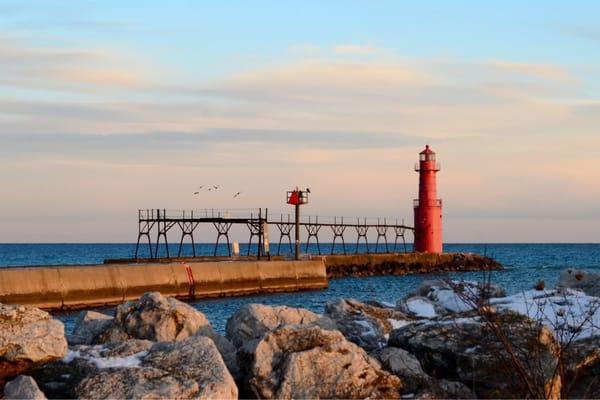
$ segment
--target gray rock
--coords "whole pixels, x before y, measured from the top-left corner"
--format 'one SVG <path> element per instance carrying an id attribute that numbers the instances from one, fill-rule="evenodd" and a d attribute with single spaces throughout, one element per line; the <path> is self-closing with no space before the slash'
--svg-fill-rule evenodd
<path id="1" fill-rule="evenodd" d="M 449 399 L 473 399 L 477 398 L 473 392 L 468 386 L 461 382 L 455 381 L 451 381 L 442 379 L 434 382 L 434 391 L 440 398 Z"/>
<path id="2" fill-rule="evenodd" d="M 173 298 L 166 297 L 157 292 L 150 292 L 144 294 L 139 300 L 127 302 L 118 306 L 113 323 L 100 340 L 102 342 L 120 341 L 131 338 L 144 339 L 155 341 L 174 341 L 183 340 L 195 334 L 204 332 L 213 333 L 210 323 L 204 314 L 185 303 Z"/>
<path id="3" fill-rule="evenodd" d="M 6 380 L 29 371 L 34 367 L 63 357 L 67 350 L 67 344 L 64 333 L 63 323 L 54 319 L 47 313 L 35 307 L 23 306 L 15 306 L 0 304 L 0 389 L 4 386 Z"/>
<path id="4" fill-rule="evenodd" d="M 506 290 L 501 286 L 492 282 L 480 281 L 452 280 L 424 280 L 421 284 L 418 290 L 411 295 L 427 296 L 432 292 L 436 290 L 452 290 L 459 293 L 466 292 L 479 294 L 484 299 L 503 297 L 506 297 Z"/>
<path id="5" fill-rule="evenodd" d="M 436 313 L 443 315 L 448 315 L 456 313 L 469 312 L 473 310 L 473 302 L 477 303 L 477 299 L 488 299 L 494 297 L 502 297 L 506 296 L 506 291 L 501 286 L 487 282 L 458 281 L 440 280 L 425 280 L 421 284 L 418 290 L 408 295 L 405 300 L 400 300 L 397 304 L 396 308 L 402 311 L 408 312 L 410 308 L 406 303 L 406 300 L 417 297 L 422 297 L 426 298 L 433 303 Z"/>
<path id="6" fill-rule="evenodd" d="M 33 375 L 42 390 L 51 398 L 73 398 L 77 397 L 74 389 L 82 380 L 95 375 L 107 368 L 117 365 L 134 367 L 140 365 L 142 356 L 146 355 L 154 343 L 147 340 L 130 339 L 124 342 L 113 342 L 101 345 L 78 345 L 72 346 L 63 360 L 47 364 L 34 371 Z"/>
<path id="7" fill-rule="evenodd" d="M 81 380 L 74 389 L 77 396 L 83 398 L 194 398 L 237 398 L 238 392 L 236 385 L 213 341 L 205 336 L 193 336 L 177 342 L 154 342 L 148 350 L 127 357 L 123 355 L 141 347 L 141 343 L 121 348 L 120 352 L 121 360 L 114 358 L 118 348 L 112 348 L 112 360 L 101 362 L 105 365 L 95 373 Z M 139 362 L 131 362 L 135 357 Z M 117 366 L 120 362 L 123 366 Z"/>
<path id="8" fill-rule="evenodd" d="M 460 382 L 441 379 L 439 380 L 433 380 L 428 388 L 426 388 L 416 394 L 415 399 L 425 400 L 442 399 L 473 399 L 477 398 L 473 392 L 464 384 Z"/>
<path id="9" fill-rule="evenodd" d="M 34 379 L 29 376 L 22 375 L 6 383 L 4 390 L 4 398 L 8 400 L 18 400 L 22 399 L 41 400 L 46 400 L 46 396 L 44 394 L 38 387 Z"/>
<path id="10" fill-rule="evenodd" d="M 589 272 L 572 269 L 568 269 L 561 272 L 558 284 L 558 288 L 569 288 L 582 291 L 590 296 L 600 297 L 600 274 L 589 273 Z"/>
<path id="11" fill-rule="evenodd" d="M 378 362 L 366 354 L 361 348 L 345 339 L 339 331 L 329 331 L 316 326 L 298 325 L 286 325 L 267 333 L 262 339 L 256 341 L 253 350 L 253 358 L 249 383 L 250 388 L 257 397 L 285 399 L 296 398 L 398 398 L 403 384 L 399 378 L 383 370 Z"/>
<path id="12" fill-rule="evenodd" d="M 131 339 L 124 342 L 111 343 L 110 345 L 102 346 L 92 346 L 88 347 L 84 346 L 77 346 L 73 348 L 83 355 L 89 358 L 112 358 L 116 357 L 121 358 L 129 357 L 139 353 L 148 352 L 155 343 L 149 340 Z"/>
<path id="13" fill-rule="evenodd" d="M 78 362 L 78 368 L 89 371 L 88 375 L 95 373 L 98 369 L 110 368 L 116 365 L 118 367 L 124 365 L 135 366 L 141 362 L 141 357 L 146 355 L 155 343 L 147 340 L 142 340 L 132 339 L 120 343 L 114 342 L 104 345 L 77 345 L 72 347 L 62 361 L 66 363 Z"/>
<path id="14" fill-rule="evenodd" d="M 420 296 L 413 296 L 403 300 L 399 301 L 396 306 L 396 309 L 413 318 L 423 319 L 424 318 L 434 318 L 440 315 L 448 313 L 447 311 L 435 302 L 426 297 Z"/>
<path id="15" fill-rule="evenodd" d="M 180 397 L 195 396 L 196 385 L 185 379 L 184 375 L 191 371 L 201 377 L 196 380 L 201 381 L 203 371 L 198 371 L 196 363 L 202 364 L 219 371 L 212 361 L 203 359 L 203 347 L 215 348 L 215 344 L 207 337 L 197 335 L 178 342 L 161 342 L 157 343 L 146 340 L 131 339 L 124 342 L 112 342 L 100 345 L 80 345 L 72 347 L 63 361 L 48 364 L 37 370 L 35 376 L 41 388 L 53 398 L 74 398 L 81 395 L 74 391 L 85 381 L 88 388 L 92 386 L 90 395 L 102 397 L 103 392 L 94 385 L 112 384 L 114 380 L 121 382 L 121 386 L 117 385 L 113 397 L 142 397 L 146 396 Z M 177 368 L 183 376 L 169 377 Z M 132 386 L 135 379 L 141 382 L 139 386 Z M 197 353 L 193 356 L 189 355 L 192 351 Z M 118 371 L 114 376 L 108 373 Z M 186 387 L 192 388 L 190 393 Z M 164 377 L 164 381 L 159 378 Z"/>
<path id="16" fill-rule="evenodd" d="M 410 393 L 415 392 L 419 389 L 430 385 L 431 379 L 423 370 L 419 361 L 415 356 L 403 349 L 392 347 L 386 347 L 376 353 L 376 356 L 386 370 L 401 378 L 404 383 L 404 391 Z"/>
<path id="17" fill-rule="evenodd" d="M 200 386 L 195 380 L 187 378 L 179 379 L 162 370 L 150 367 L 131 369 L 120 369 L 112 371 L 104 371 L 84 380 L 76 389 L 77 396 L 87 399 L 186 399 L 199 397 Z M 212 396 L 212 398 L 226 398 L 223 396 Z"/>
<path id="18" fill-rule="evenodd" d="M 180 341 L 194 335 L 206 336 L 214 341 L 232 374 L 237 377 L 239 373 L 236 357 L 236 349 L 228 340 L 213 330 L 212 326 L 204 314 L 189 305 L 174 298 L 166 297 L 157 292 L 150 292 L 144 294 L 139 300 L 126 302 L 117 307 L 115 317 L 111 319 L 103 319 L 96 314 L 85 314 L 79 318 L 86 322 L 80 324 L 83 337 L 92 339 L 84 341 L 88 344 L 98 344 L 125 341 L 131 339 L 143 339 L 153 341 Z"/>
<path id="19" fill-rule="evenodd" d="M 423 368 L 428 374 L 442 379 L 457 380 L 472 386 L 478 397 L 502 396 L 501 397 L 526 396 L 516 368 L 511 361 L 511 357 L 496 334 L 477 318 L 458 318 L 415 323 L 393 331 L 390 336 L 389 345 L 407 350 L 418 358 Z M 529 378 L 538 388 L 546 388 L 546 397 L 557 397 L 560 393 L 561 382 L 556 373 L 557 358 L 555 354 L 556 344 L 552 331 L 521 315 L 506 313 L 495 316 L 501 333 L 513 350 L 516 358 L 524 368 Z"/>
<path id="20" fill-rule="evenodd" d="M 337 327 L 344 335 L 349 340 L 363 348 L 370 353 L 383 347 L 387 341 L 386 335 L 390 333 L 394 326 L 393 324 L 402 324 L 411 321 L 404 313 L 390 308 L 382 308 L 367 304 L 351 299 L 341 299 L 339 300 L 326 303 L 324 316 L 328 317 L 334 321 Z"/>
<path id="21" fill-rule="evenodd" d="M 230 372 L 236 380 L 241 379 L 241 373 L 238 365 L 237 358 L 237 350 L 233 344 L 227 339 L 221 335 L 213 331 L 214 332 L 202 332 L 194 336 L 205 336 L 209 338 L 214 342 L 222 357 Z"/>
<path id="22" fill-rule="evenodd" d="M 261 338 L 265 334 L 271 330 L 283 325 L 290 324 L 306 324 L 316 322 L 321 319 L 321 316 L 305 309 L 282 306 L 277 306 L 273 307 L 260 304 L 246 304 L 238 309 L 228 320 L 226 324 L 226 337 L 238 348 L 242 346 L 246 342 Z"/>
<path id="23" fill-rule="evenodd" d="M 567 386 L 567 394 L 569 398 L 600 398 L 600 336 L 593 336 L 588 338 L 582 339 L 571 343 L 565 350 L 565 360 L 567 371 L 567 376 L 571 381 L 569 386 Z"/>
<path id="24" fill-rule="evenodd" d="M 93 311 L 85 311 L 80 313 L 76 321 L 72 334 L 67 337 L 69 344 L 74 345 L 84 344 L 88 345 L 98 343 L 101 337 L 112 325 L 114 318 L 105 314 Z"/>
<path id="25" fill-rule="evenodd" d="M 379 308 L 390 309 L 394 309 L 396 305 L 372 299 L 371 299 L 369 300 L 364 301 L 364 305 L 365 304 Z"/>

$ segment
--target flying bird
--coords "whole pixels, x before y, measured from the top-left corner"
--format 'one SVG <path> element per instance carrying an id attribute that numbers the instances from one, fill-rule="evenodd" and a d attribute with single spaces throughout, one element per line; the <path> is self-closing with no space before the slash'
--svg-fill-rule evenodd
<path id="1" fill-rule="evenodd" d="M 309 188 L 306 188 L 306 192 L 308 193 L 312 193 L 311 192 Z"/>
<path id="2" fill-rule="evenodd" d="M 197 195 L 200 193 L 197 191 L 192 194 Z"/>
<path id="3" fill-rule="evenodd" d="M 205 185 L 202 185 L 198 187 L 200 188 L 198 189 L 202 189 Z"/>
<path id="4" fill-rule="evenodd" d="M 242 193 L 238 191 L 238 192 L 234 194 L 233 198 L 236 198 Z"/>
<path id="5" fill-rule="evenodd" d="M 212 187 L 216 190 L 221 186 L 219 185 L 215 185 Z"/>

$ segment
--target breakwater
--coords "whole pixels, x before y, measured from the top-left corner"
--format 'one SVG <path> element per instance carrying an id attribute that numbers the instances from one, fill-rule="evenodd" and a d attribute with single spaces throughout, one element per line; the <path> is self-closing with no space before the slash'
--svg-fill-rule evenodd
<path id="1" fill-rule="evenodd" d="M 333 255 L 321 257 L 326 265 L 328 279 L 352 276 L 403 275 L 413 273 L 424 273 L 453 272 L 460 271 L 465 272 L 502 269 L 502 265 L 492 258 L 472 253 L 405 253 L 383 254 Z"/>
<path id="2" fill-rule="evenodd" d="M 327 287 L 326 271 L 322 260 L 315 261 L 243 261 L 183 262 L 132 264 L 109 264 L 82 266 L 67 266 L 4 268 L 0 269 L 0 303 L 33 305 L 45 309 L 71 309 L 118 304 L 126 300 L 138 299 L 144 292 L 157 291 L 169 296 L 184 299 L 315 289 Z"/>
<path id="3" fill-rule="evenodd" d="M 328 279 L 349 276 L 400 275 L 411 273 L 430 273 L 456 271 L 468 271 L 500 268 L 499 264 L 491 259 L 472 254 L 453 253 L 443 254 L 407 253 L 403 254 L 380 254 L 342 255 L 314 257 L 310 260 L 292 261 L 277 259 L 260 261 L 245 259 L 236 260 L 184 259 L 173 259 L 135 263 L 130 260 L 119 260 L 97 265 L 73 266 L 18 267 L 0 269 L 0 303 L 13 304 L 27 304 L 50 310 L 71 309 L 111 305 L 138 298 L 145 292 L 158 291 L 166 295 L 182 299 L 189 299 L 305 290 L 327 288 Z"/>

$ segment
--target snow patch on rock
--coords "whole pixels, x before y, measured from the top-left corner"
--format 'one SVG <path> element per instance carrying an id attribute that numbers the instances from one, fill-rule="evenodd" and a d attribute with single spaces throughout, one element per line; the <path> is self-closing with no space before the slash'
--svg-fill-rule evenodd
<path id="1" fill-rule="evenodd" d="M 445 309 L 453 313 L 457 313 L 469 311 L 473 309 L 471 305 L 466 302 L 452 289 L 448 289 L 436 288 L 432 294 L 432 299 Z M 465 289 L 470 291 L 469 296 L 477 296 L 478 292 L 476 288 L 469 287 L 469 289 Z"/>
<path id="2" fill-rule="evenodd" d="M 70 363 L 77 359 L 83 359 L 91 363 L 100 369 L 113 368 L 135 368 L 139 367 L 144 357 L 148 355 L 148 351 L 143 351 L 124 357 L 102 357 L 101 353 L 102 347 L 98 346 L 99 347 L 98 351 L 94 351 L 89 355 L 85 355 L 78 351 L 69 350 L 63 359 L 63 362 Z"/>
<path id="3" fill-rule="evenodd" d="M 415 321 L 405 320 L 400 320 L 392 319 L 388 319 L 392 327 L 392 329 L 397 329 L 407 325 L 414 322 Z"/>
<path id="4" fill-rule="evenodd" d="M 362 330 L 362 334 L 366 336 L 371 336 L 375 337 L 378 336 L 373 327 L 368 321 L 364 320 L 354 320 L 353 323 L 363 328 L 365 328 L 366 329 Z"/>
<path id="5" fill-rule="evenodd" d="M 425 300 L 417 298 L 413 298 L 415 299 L 410 299 L 406 301 L 407 308 L 410 312 L 419 317 L 428 318 L 433 318 L 438 316 L 433 305 Z M 396 329 L 396 325 L 395 327 L 393 323 L 394 329 Z"/>
<path id="6" fill-rule="evenodd" d="M 587 295 L 581 291 L 570 289 L 559 290 L 531 290 L 502 298 L 490 298 L 490 304 L 500 311 L 512 311 L 529 317 L 549 327 L 554 331 L 556 339 L 560 341 L 567 340 L 572 337 L 577 340 L 594 336 L 600 335 L 600 298 Z"/>

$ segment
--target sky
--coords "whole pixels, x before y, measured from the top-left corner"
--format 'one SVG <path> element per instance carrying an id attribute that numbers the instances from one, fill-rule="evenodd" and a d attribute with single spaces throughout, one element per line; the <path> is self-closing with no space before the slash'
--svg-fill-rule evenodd
<path id="1" fill-rule="evenodd" d="M 293 211 L 285 203 L 285 192 L 296 186 L 311 188 L 310 204 L 303 207 L 304 215 L 389 217 L 413 221 L 412 199 L 417 196 L 418 177 L 413 165 L 426 143 L 435 150 L 442 169 L 438 175 L 438 192 L 444 203 L 444 242 L 600 242 L 600 2 L 586 1 L 298 1 L 0 1 L 0 242 L 129 242 L 137 240 L 137 209 L 269 208 L 270 214 Z M 200 185 L 214 185 L 222 189 L 193 195 Z"/>

